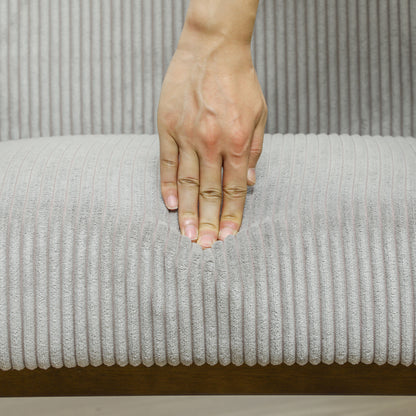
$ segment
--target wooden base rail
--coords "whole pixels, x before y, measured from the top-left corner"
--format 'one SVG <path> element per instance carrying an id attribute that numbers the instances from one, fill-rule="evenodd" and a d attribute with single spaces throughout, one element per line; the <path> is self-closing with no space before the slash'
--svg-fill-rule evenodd
<path id="1" fill-rule="evenodd" d="M 323 364 L 313 365 L 309 363 L 305 365 L 283 365 L 251 366 L 219 365 L 211 366 L 207 364 L 200 366 L 195 365 L 161 366 L 154 365 L 149 367 L 142 365 L 136 367 L 129 365 L 123 367 L 116 365 L 110 366 L 102 365 L 98 367 L 51 368 L 47 369 L 0 371 L 0 397 L 67 396 L 109 396 L 134 395 L 311 395 L 416 395 L 416 366 L 364 364 Z"/>

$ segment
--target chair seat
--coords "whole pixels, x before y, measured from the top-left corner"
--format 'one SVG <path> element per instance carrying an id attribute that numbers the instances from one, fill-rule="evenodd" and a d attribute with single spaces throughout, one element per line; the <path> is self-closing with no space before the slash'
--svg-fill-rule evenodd
<path id="1" fill-rule="evenodd" d="M 159 145 L 158 135 L 80 135 L 34 138 L 0 143 L 0 369 L 10 369 L 113 365 L 217 364 L 228 365 L 334 363 L 416 364 L 416 296 L 416 138 L 408 137 L 308 134 L 265 134 L 263 150 L 256 169 L 257 183 L 248 190 L 240 232 L 204 250 L 179 232 L 178 211 L 167 211 L 160 192 Z"/>

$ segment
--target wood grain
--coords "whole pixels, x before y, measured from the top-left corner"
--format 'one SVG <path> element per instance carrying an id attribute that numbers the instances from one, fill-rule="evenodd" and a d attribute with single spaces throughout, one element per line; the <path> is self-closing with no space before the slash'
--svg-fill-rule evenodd
<path id="1" fill-rule="evenodd" d="M 135 367 L 129 365 L 122 367 L 117 365 L 111 366 L 87 367 L 35 369 L 0 371 L 0 397 L 56 396 L 159 395 L 186 395 L 217 394 L 237 395 L 248 394 L 252 395 L 287 394 L 307 395 L 311 394 L 348 395 L 416 395 L 416 366 L 364 364 L 325 364 L 313 365 L 309 363 L 305 365 L 271 365 L 265 366 L 205 365 L 152 366 L 148 367 L 142 365 Z"/>

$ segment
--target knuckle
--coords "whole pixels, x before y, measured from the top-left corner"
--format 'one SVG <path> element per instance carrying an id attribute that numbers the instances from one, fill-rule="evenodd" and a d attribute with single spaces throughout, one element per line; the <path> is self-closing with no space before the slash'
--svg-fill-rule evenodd
<path id="1" fill-rule="evenodd" d="M 245 155 L 247 153 L 250 142 L 250 137 L 248 133 L 244 131 L 237 131 L 236 133 L 232 133 L 231 136 L 231 141 L 230 152 L 233 156 L 237 157 L 241 157 Z"/>
<path id="2" fill-rule="evenodd" d="M 188 211 L 183 211 L 182 213 L 182 210 L 179 214 L 179 217 L 182 219 L 189 218 L 193 218 L 197 216 L 196 212 Z"/>
<path id="3" fill-rule="evenodd" d="M 237 124 L 236 124 L 231 128 L 230 135 L 233 144 L 237 146 L 242 146 L 246 145 L 250 138 L 250 134 L 248 130 L 243 126 L 239 123 Z"/>
<path id="4" fill-rule="evenodd" d="M 182 177 L 178 178 L 178 184 L 183 185 L 189 186 L 194 186 L 199 187 L 199 181 L 197 178 L 191 177 Z"/>
<path id="5" fill-rule="evenodd" d="M 217 225 L 209 221 L 200 221 L 199 224 L 199 229 L 209 229 L 217 232 L 218 230 L 218 229 Z"/>
<path id="6" fill-rule="evenodd" d="M 228 221 L 236 223 L 238 226 L 241 218 L 234 214 L 223 214 L 221 218 L 221 222 L 226 221 Z"/>
<path id="7" fill-rule="evenodd" d="M 224 196 L 230 199 L 241 199 L 246 197 L 247 191 L 247 187 L 240 186 L 236 185 L 223 186 Z"/>
<path id="8" fill-rule="evenodd" d="M 203 199 L 210 200 L 215 200 L 213 201 L 221 200 L 222 196 L 222 192 L 220 189 L 216 188 L 208 188 L 200 191 L 200 195 Z"/>
<path id="9" fill-rule="evenodd" d="M 251 153 L 255 156 L 260 156 L 262 152 L 262 147 L 254 147 L 251 149 Z"/>
<path id="10" fill-rule="evenodd" d="M 166 130 L 171 131 L 175 131 L 177 122 L 175 118 L 173 117 L 169 117 L 164 120 L 164 125 L 166 126 Z"/>
<path id="11" fill-rule="evenodd" d="M 160 162 L 162 166 L 167 167 L 176 167 L 177 165 L 177 161 L 169 159 L 163 158 Z"/>
<path id="12" fill-rule="evenodd" d="M 168 131 L 174 131 L 176 127 L 178 119 L 178 114 L 175 112 L 164 109 L 159 106 L 159 109 L 157 119 L 158 125 L 162 128 L 166 129 Z"/>
<path id="13" fill-rule="evenodd" d="M 214 147 L 218 144 L 220 137 L 219 132 L 218 132 L 214 129 L 212 130 L 205 130 L 199 133 L 198 136 L 201 141 L 207 146 L 210 147 Z"/>
<path id="14" fill-rule="evenodd" d="M 235 168 L 238 168 L 243 161 L 245 161 L 246 155 L 248 155 L 249 151 L 246 146 L 242 147 L 243 146 L 239 147 L 230 147 L 230 148 L 227 154 L 227 157 L 229 157 L 231 162 L 235 165 Z"/>
<path id="15" fill-rule="evenodd" d="M 176 187 L 177 184 L 176 181 L 173 181 L 167 180 L 165 181 L 161 181 L 161 186 L 164 187 L 169 188 Z"/>
<path id="16" fill-rule="evenodd" d="M 203 117 L 200 121 L 199 125 L 196 129 L 196 134 L 201 138 L 208 140 L 213 140 L 217 141 L 220 137 L 222 129 L 216 118 L 212 117 Z"/>

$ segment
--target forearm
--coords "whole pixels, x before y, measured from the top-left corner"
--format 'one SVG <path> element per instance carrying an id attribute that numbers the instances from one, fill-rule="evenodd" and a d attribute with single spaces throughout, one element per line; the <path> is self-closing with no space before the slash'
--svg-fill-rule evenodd
<path id="1" fill-rule="evenodd" d="M 183 43 L 193 38 L 199 40 L 203 39 L 250 45 L 258 7 L 259 0 L 190 0 L 185 20 L 184 27 L 182 33 L 186 36 L 181 36 L 178 46 L 180 47 Z"/>

